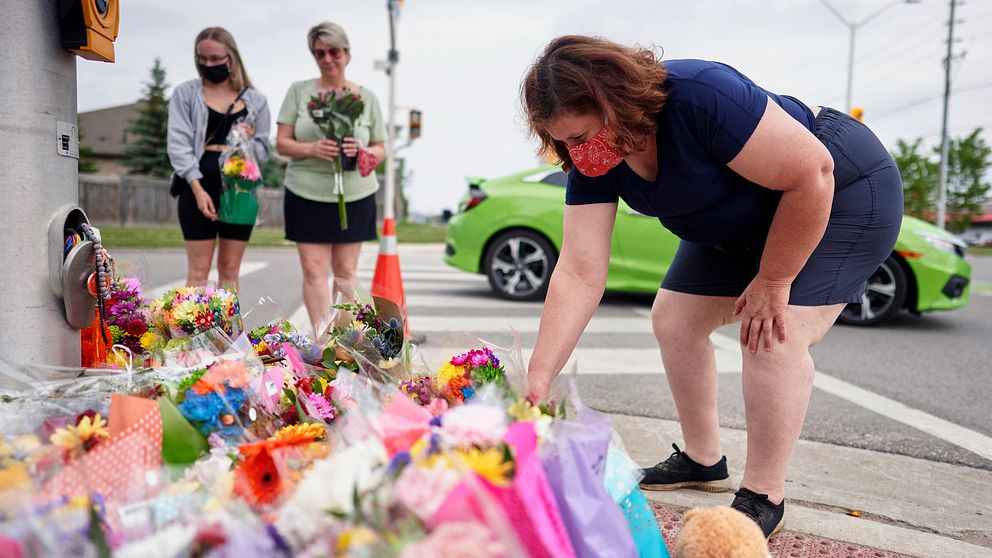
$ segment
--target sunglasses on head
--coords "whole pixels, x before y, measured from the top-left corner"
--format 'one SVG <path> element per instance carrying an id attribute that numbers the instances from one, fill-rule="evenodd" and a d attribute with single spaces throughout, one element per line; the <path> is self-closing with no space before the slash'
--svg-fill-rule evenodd
<path id="1" fill-rule="evenodd" d="M 315 49 L 311 52 L 316 60 L 320 60 L 329 55 L 332 59 L 340 59 L 344 53 L 344 49 L 337 47 L 332 47 L 326 50 L 322 49 Z"/>

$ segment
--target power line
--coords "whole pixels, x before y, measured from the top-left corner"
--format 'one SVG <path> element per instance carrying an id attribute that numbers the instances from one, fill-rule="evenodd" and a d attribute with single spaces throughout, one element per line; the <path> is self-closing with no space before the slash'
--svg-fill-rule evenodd
<path id="1" fill-rule="evenodd" d="M 938 93 L 928 97 L 919 99 L 890 111 L 884 112 L 879 116 L 873 116 L 870 121 L 874 122 L 905 111 L 938 99 L 942 97 L 944 93 Z M 992 88 L 992 82 L 954 89 L 950 92 L 955 94 L 984 89 Z"/>
<path id="2" fill-rule="evenodd" d="M 872 51 L 855 61 L 855 65 L 861 65 L 865 62 L 870 61 L 877 57 L 882 53 L 886 53 L 890 51 L 895 47 L 901 45 L 909 40 L 914 40 L 919 44 L 927 42 L 919 37 L 926 35 L 930 38 L 935 38 L 933 31 L 939 31 L 941 37 L 943 34 L 943 23 L 939 21 L 935 21 L 931 20 L 929 24 L 918 30 L 904 35 L 900 38 Z M 892 60 L 913 52 L 912 48 L 900 51 L 896 56 L 888 58 L 878 64 L 884 64 Z"/>
<path id="3" fill-rule="evenodd" d="M 890 78 L 903 72 L 907 69 L 913 66 L 918 66 L 921 60 L 940 54 L 944 49 L 944 45 L 931 45 L 929 50 L 925 51 L 925 55 L 918 55 L 907 64 L 900 65 L 895 69 L 874 80 L 867 85 L 858 87 L 858 93 L 862 93 L 867 90 L 882 84 L 887 83 Z M 934 50 L 933 46 L 937 46 L 937 50 Z"/>

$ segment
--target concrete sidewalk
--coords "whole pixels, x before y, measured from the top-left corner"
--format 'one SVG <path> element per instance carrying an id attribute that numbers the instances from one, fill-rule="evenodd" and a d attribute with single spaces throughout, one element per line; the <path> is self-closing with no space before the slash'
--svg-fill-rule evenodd
<path id="1" fill-rule="evenodd" d="M 803 534 L 820 540 L 817 556 L 873 556 L 855 549 L 860 547 L 917 557 L 992 557 L 992 472 L 861 449 L 848 448 L 801 440 L 793 459 L 786 487 L 787 501 L 784 532 L 801 540 Z M 673 442 L 683 444 L 678 422 L 625 415 L 611 415 L 615 426 L 633 460 L 642 465 L 653 464 L 668 457 Z M 644 492 L 660 509 L 659 516 L 674 515 L 686 508 L 729 504 L 733 497 L 731 493 L 713 494 L 690 490 L 669 492 Z M 722 442 L 732 477 L 741 479 L 747 436 L 743 430 L 722 429 Z M 776 556 L 805 556 L 798 543 L 785 548 L 771 544 Z M 830 540 L 851 544 L 829 544 Z M 860 512 L 860 517 L 852 516 L 850 512 Z"/>

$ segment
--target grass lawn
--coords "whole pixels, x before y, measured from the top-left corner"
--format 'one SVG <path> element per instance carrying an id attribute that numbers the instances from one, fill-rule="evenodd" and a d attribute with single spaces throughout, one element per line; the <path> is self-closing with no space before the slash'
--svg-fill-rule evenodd
<path id="1" fill-rule="evenodd" d="M 179 227 L 131 227 L 105 226 L 100 228 L 104 245 L 110 249 L 119 248 L 183 248 L 183 239 Z M 407 223 L 399 223 L 397 227 L 397 240 L 401 243 L 437 243 L 445 241 L 446 228 L 437 226 Z M 257 228 L 253 231 L 249 245 L 257 247 L 291 247 L 295 244 L 284 239 L 284 232 L 282 228 Z"/>
<path id="2" fill-rule="evenodd" d="M 968 255 L 975 256 L 992 256 L 992 247 L 978 247 L 972 246 L 967 249 Z"/>

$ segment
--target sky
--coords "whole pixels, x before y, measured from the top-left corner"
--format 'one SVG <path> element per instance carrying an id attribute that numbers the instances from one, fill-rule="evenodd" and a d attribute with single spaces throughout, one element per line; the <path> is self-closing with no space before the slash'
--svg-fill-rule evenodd
<path id="1" fill-rule="evenodd" d="M 396 121 L 405 125 L 410 107 L 423 111 L 422 137 L 400 152 L 407 166 L 406 194 L 411 211 L 433 215 L 454 208 L 467 188 L 466 176 L 494 178 L 538 165 L 535 142 L 529 138 L 519 98 L 520 79 L 543 47 L 556 36 L 574 33 L 596 35 L 618 42 L 656 48 L 664 59 L 699 58 L 729 63 L 767 90 L 800 98 L 810 104 L 844 109 L 848 62 L 849 29 L 818 0 L 406 0 L 396 29 L 400 62 L 396 70 Z M 373 63 L 385 58 L 390 43 L 386 0 L 170 0 L 123 0 L 115 64 L 78 60 L 78 110 L 82 112 L 132 103 L 138 99 L 155 58 L 160 58 L 171 85 L 196 77 L 193 59 L 194 37 L 203 27 L 221 25 L 233 33 L 253 83 L 267 97 L 274 120 L 290 83 L 320 75 L 307 49 L 306 31 L 324 19 L 342 24 L 350 37 L 352 58 L 346 76 L 376 93 L 384 110 L 388 100 L 388 78 Z M 899 139 L 923 138 L 926 145 L 939 145 L 949 0 L 925 0 L 912 4 L 889 0 L 828 0 L 850 22 L 860 22 L 881 8 L 885 12 L 856 30 L 853 105 L 865 108 L 865 121 L 891 150 Z M 957 7 L 949 127 L 951 136 L 965 136 L 977 127 L 992 129 L 992 2 L 979 0 Z"/>

